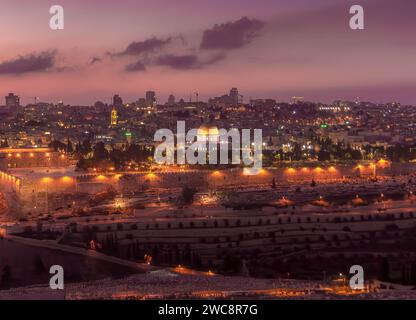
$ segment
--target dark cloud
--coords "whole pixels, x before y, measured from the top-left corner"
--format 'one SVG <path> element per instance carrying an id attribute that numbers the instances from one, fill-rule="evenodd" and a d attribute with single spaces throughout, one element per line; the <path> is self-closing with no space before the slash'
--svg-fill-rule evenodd
<path id="1" fill-rule="evenodd" d="M 170 43 L 172 39 L 171 38 L 163 39 L 159 39 L 154 37 L 152 38 L 138 42 L 134 42 L 130 43 L 124 51 L 119 54 L 122 55 L 139 55 L 149 53 L 161 48 Z"/>
<path id="2" fill-rule="evenodd" d="M 198 59 L 196 55 L 178 55 L 168 54 L 158 58 L 156 62 L 157 65 L 166 66 L 168 66 L 175 69 L 191 69 L 198 68 L 199 64 Z"/>
<path id="3" fill-rule="evenodd" d="M 205 65 L 210 65 L 222 60 L 226 58 L 226 55 L 222 53 L 221 53 L 210 57 L 202 63 Z"/>
<path id="4" fill-rule="evenodd" d="M 156 64 L 160 66 L 166 66 L 170 67 L 174 69 L 179 69 L 183 70 L 192 69 L 202 68 L 204 66 L 213 64 L 225 58 L 225 55 L 221 54 L 216 55 L 205 59 L 201 59 L 196 55 L 192 54 L 186 55 L 178 55 L 168 54 L 160 57 L 156 60 Z"/>
<path id="5" fill-rule="evenodd" d="M 136 63 L 130 64 L 125 67 L 125 70 L 128 71 L 145 71 L 146 69 L 145 64 L 141 61 L 137 61 Z"/>
<path id="6" fill-rule="evenodd" d="M 91 65 L 102 62 L 102 59 L 98 57 L 92 57 L 88 63 L 90 65 Z"/>
<path id="7" fill-rule="evenodd" d="M 250 19 L 246 17 L 244 17 L 234 22 L 229 22 L 215 26 L 211 29 L 205 30 L 203 34 L 201 45 L 200 44 L 201 49 L 235 49 L 240 48 L 251 42 L 252 39 L 258 36 L 260 31 L 264 25 L 262 21 L 255 19 Z"/>
<path id="8" fill-rule="evenodd" d="M 46 71 L 54 66 L 56 51 L 44 51 L 37 54 L 35 53 L 19 57 L 13 60 L 5 61 L 0 63 L 0 74 L 21 74 L 33 72 L 39 72 Z"/>

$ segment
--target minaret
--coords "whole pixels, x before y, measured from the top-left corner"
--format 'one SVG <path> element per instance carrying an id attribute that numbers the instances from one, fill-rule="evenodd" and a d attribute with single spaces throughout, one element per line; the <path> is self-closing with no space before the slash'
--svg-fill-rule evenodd
<path id="1" fill-rule="evenodd" d="M 117 124 L 118 117 L 116 108 L 114 107 L 116 106 L 113 106 L 111 112 L 110 126 L 116 126 Z"/>

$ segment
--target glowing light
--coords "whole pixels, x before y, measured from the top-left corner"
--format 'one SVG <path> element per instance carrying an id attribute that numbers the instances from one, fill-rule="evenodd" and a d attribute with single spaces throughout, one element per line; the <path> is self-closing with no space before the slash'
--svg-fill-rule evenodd
<path id="1" fill-rule="evenodd" d="M 144 257 L 144 262 L 149 265 L 150 265 L 152 260 L 152 256 L 148 254 L 145 254 Z"/>
<path id="2" fill-rule="evenodd" d="M 44 183 L 49 183 L 53 181 L 53 179 L 49 177 L 45 177 L 41 179 L 41 182 Z"/>
<path id="3" fill-rule="evenodd" d="M 34 153 L 30 153 L 29 155 L 31 158 L 34 157 Z"/>
<path id="4" fill-rule="evenodd" d="M 259 174 L 262 175 L 266 175 L 268 172 L 264 169 L 260 169 Z"/>
<path id="5" fill-rule="evenodd" d="M 304 173 L 310 172 L 309 171 L 309 169 L 305 167 L 304 167 L 300 170 Z"/>
<path id="6" fill-rule="evenodd" d="M 66 183 L 71 182 L 74 180 L 72 178 L 68 176 L 65 176 L 61 178 L 62 181 Z"/>
<path id="7" fill-rule="evenodd" d="M 46 157 L 50 157 L 50 153 L 48 152 L 44 155 L 46 155 Z"/>
<path id="8" fill-rule="evenodd" d="M 287 171 L 288 174 L 295 174 L 296 172 L 297 171 L 293 168 L 288 168 Z"/>
<path id="9" fill-rule="evenodd" d="M 328 168 L 328 171 L 331 172 L 332 172 L 332 173 L 337 171 L 335 167 L 333 166 L 332 166 Z"/>
<path id="10" fill-rule="evenodd" d="M 380 159 L 377 163 L 377 165 L 381 168 L 386 168 L 390 166 L 390 162 L 384 159 Z"/>
<path id="11" fill-rule="evenodd" d="M 20 152 L 19 154 L 18 152 L 16 155 L 17 158 L 20 158 L 21 156 Z"/>
<path id="12" fill-rule="evenodd" d="M 318 173 L 320 173 L 324 170 L 322 168 L 318 167 L 317 166 L 314 170 Z"/>
<path id="13" fill-rule="evenodd" d="M 98 175 L 97 178 L 99 180 L 104 180 L 107 178 L 103 175 Z"/>
<path id="14" fill-rule="evenodd" d="M 213 172 L 212 175 L 212 176 L 217 177 L 223 176 L 221 175 L 223 174 L 219 171 L 217 170 Z"/>
<path id="15" fill-rule="evenodd" d="M 154 173 L 148 173 L 146 176 L 146 178 L 150 180 L 154 180 L 158 178 L 157 177 Z"/>
<path id="16" fill-rule="evenodd" d="M 253 176 L 258 174 L 261 173 L 263 169 L 260 170 L 256 168 L 243 168 L 243 170 L 242 174 L 245 176 Z"/>

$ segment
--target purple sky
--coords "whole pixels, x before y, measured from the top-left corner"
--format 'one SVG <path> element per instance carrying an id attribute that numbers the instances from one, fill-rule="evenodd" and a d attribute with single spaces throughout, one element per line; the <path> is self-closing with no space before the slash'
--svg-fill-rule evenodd
<path id="1" fill-rule="evenodd" d="M 20 95 L 24 104 L 34 100 L 27 97 L 39 96 L 41 101 L 63 100 L 67 103 L 90 104 L 97 100 L 108 101 L 114 93 L 118 93 L 127 101 L 133 101 L 143 96 L 146 90 L 155 90 L 160 101 L 164 102 L 169 94 L 188 99 L 191 92 L 199 92 L 200 100 L 226 93 L 232 87 L 238 87 L 245 99 L 270 97 L 285 102 L 292 96 L 303 96 L 309 100 L 328 102 L 338 99 L 353 99 L 357 96 L 364 100 L 379 102 L 397 101 L 416 105 L 416 0 L 362 0 L 358 1 L 336 0 L 153 0 L 53 0 L 1 0 L 0 21 L 1 38 L 0 63 L 0 87 L 2 96 L 11 91 Z M 360 3 L 365 9 L 365 31 L 349 30 L 349 6 Z M 65 29 L 60 31 L 49 30 L 49 7 L 55 4 L 63 5 L 65 12 Z"/>

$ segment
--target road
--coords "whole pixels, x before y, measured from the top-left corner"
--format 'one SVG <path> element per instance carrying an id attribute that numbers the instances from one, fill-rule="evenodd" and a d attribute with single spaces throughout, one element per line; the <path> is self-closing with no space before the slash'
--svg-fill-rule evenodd
<path id="1" fill-rule="evenodd" d="M 143 263 L 137 263 L 132 261 L 126 260 L 111 256 L 92 250 L 60 244 L 59 244 L 52 240 L 39 240 L 31 238 L 25 238 L 7 234 L 5 238 L 21 244 L 31 246 L 45 248 L 53 250 L 57 250 L 73 254 L 81 255 L 87 257 L 107 262 L 134 269 L 140 272 L 147 272 L 159 269 L 159 268 Z"/>

